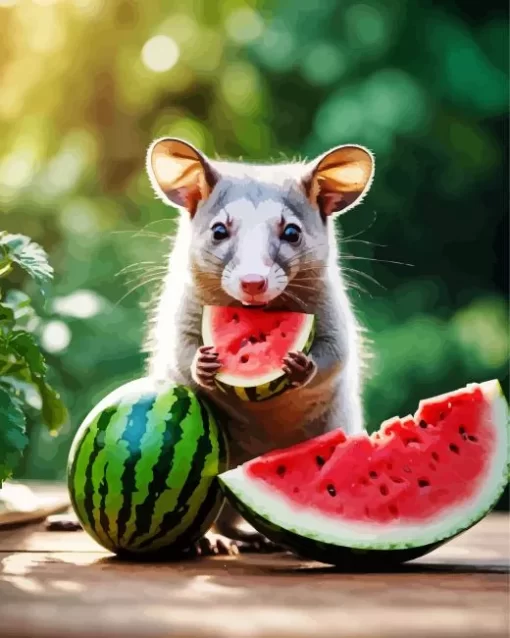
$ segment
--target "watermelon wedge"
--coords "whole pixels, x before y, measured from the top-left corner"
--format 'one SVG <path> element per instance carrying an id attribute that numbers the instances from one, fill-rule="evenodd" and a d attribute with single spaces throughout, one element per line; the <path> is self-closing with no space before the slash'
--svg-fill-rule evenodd
<path id="1" fill-rule="evenodd" d="M 422 401 L 414 417 L 396 418 L 384 422 L 378 432 L 347 437 L 340 429 L 284 450 L 271 452 L 220 475 L 220 482 L 226 494 L 240 512 L 254 527 L 274 541 L 305 557 L 336 565 L 370 567 L 400 563 L 425 554 L 477 523 L 493 508 L 508 482 L 509 474 L 509 439 L 508 406 L 498 381 L 493 380 Z"/>
<path id="2" fill-rule="evenodd" d="M 314 336 L 314 316 L 295 312 L 281 312 L 250 308 L 206 306 L 203 311 L 202 322 L 202 338 L 204 345 L 212 345 L 218 353 L 222 365 L 215 379 L 216 385 L 225 393 L 235 394 L 242 401 L 261 401 L 275 396 L 283 392 L 290 385 L 282 368 L 283 364 L 282 359 L 290 351 L 309 352 Z"/>

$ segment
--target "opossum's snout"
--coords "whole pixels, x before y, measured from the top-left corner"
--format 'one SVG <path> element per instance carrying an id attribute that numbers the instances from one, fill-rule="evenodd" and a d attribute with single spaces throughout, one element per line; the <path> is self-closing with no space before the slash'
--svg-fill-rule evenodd
<path id="1" fill-rule="evenodd" d="M 257 295 L 262 294 L 266 291 L 268 286 L 268 282 L 267 278 L 259 275 L 255 275 L 247 275 L 241 278 L 240 281 L 241 288 L 243 292 L 248 295 Z"/>
<path id="2" fill-rule="evenodd" d="M 252 306 L 262 306 L 267 304 L 281 294 L 289 281 L 284 271 L 275 264 L 272 265 L 259 268 L 256 273 L 253 268 L 251 272 L 241 270 L 240 266 L 231 268 L 226 267 L 222 278 L 222 288 L 228 294 L 245 305 Z"/>

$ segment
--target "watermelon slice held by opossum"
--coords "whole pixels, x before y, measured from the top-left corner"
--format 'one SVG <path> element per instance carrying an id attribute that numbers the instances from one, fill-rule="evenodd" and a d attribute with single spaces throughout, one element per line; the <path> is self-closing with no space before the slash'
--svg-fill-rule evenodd
<path id="1" fill-rule="evenodd" d="M 314 336 L 314 316 L 296 312 L 265 311 L 261 309 L 207 306 L 203 310 L 202 327 L 202 337 L 204 345 L 212 345 L 218 353 L 222 366 L 216 376 L 215 381 L 220 390 L 226 393 L 233 393 L 240 399 L 246 401 L 261 401 L 282 393 L 289 385 L 288 378 L 283 371 L 283 357 L 291 351 L 309 352 Z"/>
<path id="2" fill-rule="evenodd" d="M 281 451 L 271 452 L 219 476 L 223 489 L 242 515 L 263 534 L 300 555 L 327 563 L 371 568 L 403 562 L 425 554 L 477 523 L 493 508 L 508 482 L 509 472 L 509 441 L 508 406 L 497 381 L 488 381 L 422 401 L 415 415 L 386 421 L 377 433 L 346 437 L 342 431 L 337 430 Z"/>

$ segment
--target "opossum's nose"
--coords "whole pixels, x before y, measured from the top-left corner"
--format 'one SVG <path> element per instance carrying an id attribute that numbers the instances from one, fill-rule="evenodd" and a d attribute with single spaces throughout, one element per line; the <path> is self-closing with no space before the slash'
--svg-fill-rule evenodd
<path id="1" fill-rule="evenodd" d="M 268 281 L 265 277 L 258 275 L 253 274 L 249 274 L 244 276 L 240 279 L 241 287 L 242 291 L 246 294 L 255 296 L 265 292 L 268 286 Z"/>

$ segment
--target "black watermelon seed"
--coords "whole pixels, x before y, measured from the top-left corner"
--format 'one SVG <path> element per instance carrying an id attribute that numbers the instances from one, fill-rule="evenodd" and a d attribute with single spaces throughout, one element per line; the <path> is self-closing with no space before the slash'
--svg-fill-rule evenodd
<path id="1" fill-rule="evenodd" d="M 335 485 L 330 484 L 327 486 L 327 490 L 329 494 L 333 497 L 336 496 L 336 490 L 334 486 Z"/>
<path id="2" fill-rule="evenodd" d="M 322 467 L 325 463 L 325 461 L 323 457 L 319 455 L 316 458 L 316 462 L 318 466 L 318 467 Z"/>
<path id="3" fill-rule="evenodd" d="M 478 438 L 476 436 L 472 435 L 468 435 L 468 440 L 473 442 L 477 442 L 478 440 Z"/>
<path id="4" fill-rule="evenodd" d="M 421 420 L 419 423 L 419 427 L 423 429 L 425 429 L 429 426 L 428 425 L 425 420 Z"/>
<path id="5" fill-rule="evenodd" d="M 276 471 L 278 475 L 282 477 L 285 475 L 286 471 L 286 470 L 285 466 L 281 465 L 279 466 L 278 466 Z"/>
<path id="6" fill-rule="evenodd" d="M 449 447 L 450 450 L 454 453 L 458 455 L 459 453 L 460 455 L 460 451 L 457 445 L 453 444 L 450 444 Z"/>
<path id="7" fill-rule="evenodd" d="M 378 475 L 377 472 L 373 471 L 370 471 L 369 474 L 370 478 L 375 479 L 376 479 Z"/>
<path id="8" fill-rule="evenodd" d="M 430 482 L 426 479 L 419 479 L 418 482 L 419 487 L 422 488 L 430 486 Z"/>

